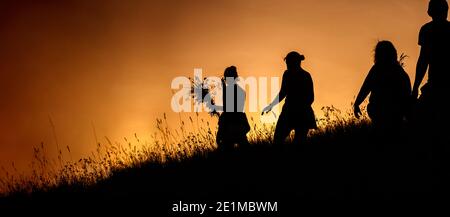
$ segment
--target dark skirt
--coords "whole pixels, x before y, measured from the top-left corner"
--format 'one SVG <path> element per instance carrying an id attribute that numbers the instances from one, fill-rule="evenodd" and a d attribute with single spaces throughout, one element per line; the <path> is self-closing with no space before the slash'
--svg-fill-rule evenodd
<path id="1" fill-rule="evenodd" d="M 296 108 L 285 106 L 284 106 L 280 115 L 279 119 L 281 119 L 286 120 L 288 127 L 292 129 L 298 128 L 301 129 L 317 129 L 317 127 L 316 118 L 313 110 L 311 106 L 307 106 L 303 108 Z"/>
<path id="2" fill-rule="evenodd" d="M 220 115 L 218 124 L 217 141 L 218 145 L 225 144 L 235 144 L 246 143 L 247 139 L 246 135 L 250 130 L 250 126 L 246 114 L 241 112 L 225 112 Z"/>

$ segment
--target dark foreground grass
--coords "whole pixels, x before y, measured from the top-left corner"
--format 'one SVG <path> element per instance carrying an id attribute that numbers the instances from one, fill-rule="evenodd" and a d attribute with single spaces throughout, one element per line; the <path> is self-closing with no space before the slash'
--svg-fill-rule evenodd
<path id="1" fill-rule="evenodd" d="M 336 122 L 333 127 L 327 127 L 312 134 L 307 144 L 289 144 L 285 145 L 273 144 L 268 140 L 255 140 L 249 148 L 237 148 L 233 152 L 203 151 L 197 152 L 185 158 L 167 158 L 164 163 L 148 161 L 112 170 L 109 176 L 91 184 L 83 182 L 61 183 L 52 187 L 33 190 L 27 193 L 13 192 L 0 200 L 2 206 L 10 208 L 26 208 L 21 210 L 49 211 L 59 209 L 71 212 L 94 209 L 98 212 L 143 212 L 148 216 L 193 216 L 197 213 L 179 213 L 171 211 L 174 203 L 181 201 L 188 203 L 208 202 L 211 206 L 220 201 L 265 201 L 278 203 L 278 213 L 217 213 L 210 210 L 206 213 L 210 215 L 227 214 L 231 216 L 248 215 L 284 216 L 293 212 L 301 212 L 306 201 L 336 200 L 340 201 L 355 200 L 373 201 L 390 200 L 395 201 L 426 200 L 444 198 L 447 192 L 447 164 L 441 159 L 432 154 L 429 144 L 418 142 L 417 138 L 406 130 L 401 130 L 390 136 L 383 135 L 372 129 L 367 121 Z"/>

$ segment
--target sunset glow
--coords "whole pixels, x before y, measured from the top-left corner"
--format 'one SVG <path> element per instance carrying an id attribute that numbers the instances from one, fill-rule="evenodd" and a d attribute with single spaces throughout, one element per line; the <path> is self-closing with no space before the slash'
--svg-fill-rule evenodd
<path id="1" fill-rule="evenodd" d="M 113 141 L 122 142 L 124 137 L 133 137 L 135 133 L 145 140 L 150 140 L 155 129 L 156 119 L 166 114 L 170 125 L 176 128 L 180 121 L 180 115 L 171 110 L 172 91 L 171 82 L 176 76 L 191 76 L 195 68 L 202 68 L 204 76 L 221 76 L 226 67 L 235 65 L 242 77 L 281 77 L 285 67 L 283 59 L 288 52 L 295 50 L 306 56 L 303 67 L 313 76 L 316 99 L 313 107 L 318 115 L 322 106 L 333 105 L 343 110 L 348 110 L 373 62 L 373 50 L 378 40 L 391 40 L 399 52 L 407 55 L 405 69 L 413 81 L 419 49 L 417 41 L 420 27 L 430 20 L 426 12 L 428 0 L 383 0 L 371 1 L 349 0 L 226 0 L 220 1 L 190 0 L 74 1 L 1 1 L 0 10 L 0 165 L 8 169 L 13 161 L 21 170 L 26 170 L 32 155 L 32 147 L 42 142 L 49 147 L 49 155 L 56 155 L 56 139 L 62 147 L 70 146 L 73 158 L 84 157 L 96 149 L 96 141 L 105 142 L 105 136 Z M 201 118 L 217 122 L 206 114 L 201 114 Z M 259 123 L 259 112 L 250 114 Z M 187 119 L 190 114 L 181 114 L 181 119 Z M 54 132 L 48 118 L 55 125 Z"/>

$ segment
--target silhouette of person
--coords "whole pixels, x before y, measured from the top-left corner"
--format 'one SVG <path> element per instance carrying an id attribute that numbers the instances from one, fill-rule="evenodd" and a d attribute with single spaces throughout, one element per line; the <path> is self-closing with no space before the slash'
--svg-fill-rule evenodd
<path id="1" fill-rule="evenodd" d="M 431 0 L 429 3 L 428 13 L 432 20 L 421 28 L 419 35 L 420 54 L 417 65 L 416 72 L 416 76 L 413 88 L 412 95 L 413 99 L 417 99 L 419 94 L 419 89 L 428 69 L 428 81 L 421 89 L 421 95 L 417 104 L 417 116 L 420 127 L 429 128 L 433 125 L 443 129 L 448 126 L 448 115 L 442 113 L 442 108 L 440 108 L 444 99 L 448 98 L 450 91 L 450 24 L 447 19 L 448 15 L 448 4 L 446 0 Z"/>
<path id="2" fill-rule="evenodd" d="M 301 67 L 301 62 L 306 58 L 293 50 L 285 57 L 285 61 L 287 68 L 283 75 L 281 88 L 277 96 L 263 111 L 263 114 L 268 112 L 281 101 L 285 99 L 285 103 L 276 126 L 274 137 L 274 144 L 283 144 L 293 129 L 295 132 L 294 143 L 301 144 L 306 142 L 309 130 L 317 128 L 314 112 L 311 106 L 314 101 L 314 96 L 313 81 L 310 74 Z"/>
<path id="3" fill-rule="evenodd" d="M 416 100 L 414 128 L 419 150 L 431 157 L 434 169 L 437 169 L 437 177 L 448 179 L 448 165 L 450 164 L 448 156 L 450 143 L 448 133 L 450 119 L 447 110 L 445 101 L 448 97 L 450 93 L 450 23 L 447 19 L 449 6 L 446 0 L 430 0 L 427 14 L 432 18 L 432 21 L 424 25 L 421 29 L 419 35 L 419 44 L 421 48 L 416 70 L 416 76 L 411 97 Z M 418 100 L 420 86 L 427 72 L 428 70 L 428 79 L 425 85 L 421 89 L 421 94 Z"/>
<path id="4" fill-rule="evenodd" d="M 367 110 L 373 125 L 379 129 L 386 130 L 390 129 L 393 130 L 400 128 L 407 113 L 410 100 L 411 84 L 410 79 L 399 61 L 396 49 L 390 41 L 380 41 L 376 46 L 375 51 L 374 64 L 370 70 L 359 92 L 354 105 L 354 114 L 358 119 L 361 114 L 360 105 L 370 93 L 369 103 Z"/>
<path id="5" fill-rule="evenodd" d="M 237 69 L 234 65 L 225 69 L 224 75 L 224 79 L 222 79 L 222 90 L 223 106 L 216 106 L 217 110 L 223 111 L 219 117 L 218 128 L 216 139 L 219 149 L 224 150 L 232 150 L 235 145 L 248 146 L 249 143 L 246 134 L 251 130 L 245 112 L 244 114 L 246 93 L 244 89 L 239 86 L 237 82 L 239 78 L 238 77 Z"/>

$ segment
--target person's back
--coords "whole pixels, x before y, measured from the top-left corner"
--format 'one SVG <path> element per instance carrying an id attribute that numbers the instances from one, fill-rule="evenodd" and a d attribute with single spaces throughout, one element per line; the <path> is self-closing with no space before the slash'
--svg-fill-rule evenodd
<path id="1" fill-rule="evenodd" d="M 223 111 L 229 113 L 244 113 L 245 109 L 245 105 L 246 95 L 245 91 L 237 82 L 227 85 L 224 83 L 222 84 L 223 94 L 222 92 L 223 104 Z"/>
<path id="2" fill-rule="evenodd" d="M 361 112 L 359 106 L 370 93 L 370 97 L 368 107 L 368 113 L 374 125 L 383 129 L 396 129 L 400 127 L 404 118 L 406 115 L 408 110 L 411 90 L 411 83 L 409 77 L 398 60 L 398 56 L 395 46 L 389 41 L 380 41 L 375 48 L 375 52 L 374 65 L 369 72 L 357 97 L 354 106 L 355 116 L 359 117 Z"/>
<path id="3" fill-rule="evenodd" d="M 412 93 L 413 99 L 418 99 L 415 105 L 414 118 L 414 124 L 417 131 L 424 134 L 423 138 L 432 138 L 443 143 L 448 143 L 443 140 L 448 140 L 447 133 L 449 129 L 448 123 L 450 120 L 449 116 L 442 113 L 443 105 L 450 92 L 450 24 L 447 19 L 449 6 L 446 0 L 430 0 L 428 10 L 428 14 L 433 20 L 425 25 L 421 28 L 419 35 L 419 45 L 421 46 L 419 58 L 417 62 L 416 72 L 416 76 Z M 421 84 L 428 70 L 428 82 L 421 88 Z M 419 88 L 422 92 L 419 98 Z"/>
<path id="4" fill-rule="evenodd" d="M 236 66 L 227 67 L 224 73 L 224 79 L 222 82 L 222 101 L 223 99 L 222 113 L 219 118 L 217 135 L 216 137 L 216 141 L 220 149 L 225 150 L 232 150 L 235 144 L 246 147 L 248 145 L 248 141 L 246 135 L 250 130 L 250 126 L 245 113 L 245 90 L 237 84 L 238 76 Z"/>
<path id="5" fill-rule="evenodd" d="M 409 77 L 402 67 L 398 64 L 383 65 L 379 64 L 373 67 L 372 83 L 372 87 L 369 103 L 369 113 L 372 116 L 384 116 L 389 119 L 393 118 L 396 119 L 402 119 L 407 110 L 411 89 L 411 85 Z"/>
<path id="6" fill-rule="evenodd" d="M 419 35 L 419 44 L 421 48 L 416 70 L 416 77 L 412 93 L 413 98 L 417 98 L 419 94 L 419 89 L 428 69 L 428 82 L 422 89 L 422 105 L 429 108 L 427 113 L 435 113 L 430 110 L 436 109 L 441 98 L 446 97 L 450 92 L 450 85 L 446 84 L 450 81 L 450 24 L 447 19 L 448 15 L 448 4 L 446 0 L 430 0 L 428 10 L 428 14 L 432 19 L 432 21 L 424 25 L 421 29 Z"/>
<path id="7" fill-rule="evenodd" d="M 310 74 L 301 68 L 301 62 L 305 60 L 305 57 L 294 51 L 289 53 L 285 58 L 285 61 L 287 68 L 283 75 L 282 83 L 280 91 L 273 101 L 263 110 L 263 114 L 269 111 L 282 100 L 286 100 L 276 126 L 274 136 L 274 144 L 283 144 L 292 130 L 295 130 L 294 144 L 305 144 L 309 130 L 317 128 L 314 112 L 311 106 L 314 101 L 314 94 L 313 81 Z"/>
<path id="8" fill-rule="evenodd" d="M 288 109 L 296 110 L 300 109 L 304 109 L 310 107 L 314 100 L 314 96 L 312 91 L 313 87 L 312 79 L 310 73 L 302 69 L 298 69 L 296 70 L 286 70 L 283 76 L 283 81 L 286 88 L 286 96 L 285 107 Z"/>
<path id="9" fill-rule="evenodd" d="M 431 85 L 439 90 L 444 89 L 448 89 L 450 85 L 447 84 L 450 78 L 450 23 L 446 20 L 435 20 L 426 24 L 421 28 L 419 36 L 419 43 L 425 51 L 429 59 L 429 63 L 428 80 Z"/>

